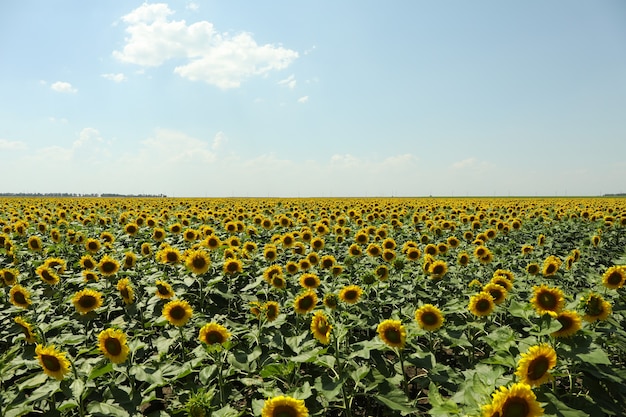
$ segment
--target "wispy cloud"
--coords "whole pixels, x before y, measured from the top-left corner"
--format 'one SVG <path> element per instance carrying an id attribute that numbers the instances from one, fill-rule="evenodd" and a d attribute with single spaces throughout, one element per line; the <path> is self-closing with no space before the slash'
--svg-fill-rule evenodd
<path id="1" fill-rule="evenodd" d="M 76 93 L 78 90 L 72 86 L 69 82 L 58 81 L 51 84 L 50 88 L 55 91 L 61 93 Z"/>
<path id="2" fill-rule="evenodd" d="M 293 90 L 295 87 L 297 82 L 294 75 L 293 74 L 291 75 L 285 79 L 279 81 L 278 84 L 281 85 L 287 86 L 288 88 Z"/>
<path id="3" fill-rule="evenodd" d="M 243 81 L 254 76 L 261 76 L 270 72 L 287 68 L 299 55 L 296 51 L 274 44 L 258 45 L 251 33 L 245 32 L 234 34 L 218 32 L 210 21 L 201 21 L 189 24 L 182 20 L 169 19 L 174 12 L 166 3 L 151 4 L 145 3 L 121 18 L 126 25 L 127 34 L 126 43 L 122 49 L 113 52 L 113 56 L 120 61 L 148 67 L 160 66 L 171 59 L 182 60 L 184 64 L 174 67 L 174 73 L 192 81 L 202 81 L 223 89 L 239 87 Z"/>
<path id="4" fill-rule="evenodd" d="M 309 101 L 309 97 L 308 95 L 306 96 L 301 97 L 296 101 L 299 103 L 303 104 L 308 102 Z"/>
<path id="5" fill-rule="evenodd" d="M 27 149 L 27 144 L 21 141 L 14 141 L 0 138 L 0 150 L 12 151 L 23 150 Z"/>
<path id="6" fill-rule="evenodd" d="M 104 73 L 106 74 L 101 74 L 102 77 L 108 80 L 115 81 L 113 82 L 119 83 L 127 80 L 127 77 L 122 73 Z"/>

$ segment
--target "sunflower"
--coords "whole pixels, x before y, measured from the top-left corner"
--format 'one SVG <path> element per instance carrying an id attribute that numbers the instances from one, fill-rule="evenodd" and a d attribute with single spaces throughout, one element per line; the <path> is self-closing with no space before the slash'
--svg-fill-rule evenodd
<path id="1" fill-rule="evenodd" d="M 97 291 L 89 289 L 84 289 L 75 293 L 72 299 L 72 302 L 77 310 L 82 316 L 102 306 L 102 294 Z"/>
<path id="2" fill-rule="evenodd" d="M 396 257 L 396 253 L 394 250 L 388 249 L 383 249 L 382 256 L 383 260 L 384 260 L 387 262 L 392 262 Z"/>
<path id="3" fill-rule="evenodd" d="M 329 293 L 325 295 L 323 302 L 325 306 L 329 308 L 334 310 L 337 307 L 339 299 L 337 295 L 333 293 Z"/>
<path id="4" fill-rule="evenodd" d="M 212 322 L 206 324 L 200 329 L 199 334 L 199 340 L 204 343 L 210 346 L 216 344 L 223 344 L 227 341 L 230 336 L 230 334 L 227 329 L 223 326 L 217 323 Z"/>
<path id="5" fill-rule="evenodd" d="M 427 244 L 424 248 L 424 253 L 431 256 L 435 256 L 438 254 L 438 250 L 437 245 L 433 244 Z"/>
<path id="6" fill-rule="evenodd" d="M 152 248 L 150 244 L 151 243 L 145 242 L 141 244 L 141 252 L 142 256 L 150 256 L 152 253 Z"/>
<path id="7" fill-rule="evenodd" d="M 374 275 L 381 281 L 387 281 L 389 277 L 389 268 L 385 265 L 380 265 L 376 267 L 374 271 Z"/>
<path id="8" fill-rule="evenodd" d="M 313 310 L 318 302 L 317 296 L 314 291 L 309 290 L 301 294 L 295 298 L 294 303 L 295 312 L 298 314 L 305 314 Z"/>
<path id="9" fill-rule="evenodd" d="M 320 284 L 320 280 L 318 276 L 316 274 L 312 273 L 306 273 L 301 276 L 299 281 L 301 286 L 306 289 L 313 289 L 317 288 Z"/>
<path id="10" fill-rule="evenodd" d="M 415 261 L 419 259 L 421 255 L 421 253 L 419 249 L 415 247 L 410 247 L 412 248 L 408 248 L 405 254 L 406 258 L 410 261 Z"/>
<path id="11" fill-rule="evenodd" d="M 135 236 L 137 233 L 139 229 L 138 225 L 135 223 L 129 223 L 125 225 L 124 228 L 125 233 L 126 233 L 131 236 Z"/>
<path id="12" fill-rule="evenodd" d="M 303 271 L 309 270 L 312 266 L 312 265 L 308 259 L 309 258 L 302 258 L 298 263 L 299 269 Z"/>
<path id="13" fill-rule="evenodd" d="M 12 304 L 17 307 L 24 308 L 28 308 L 31 303 L 30 296 L 30 292 L 25 288 L 18 284 L 12 286 L 9 295 L 9 299 Z"/>
<path id="14" fill-rule="evenodd" d="M 180 234 L 182 231 L 182 227 L 181 223 L 178 223 L 178 222 L 171 225 L 170 225 L 169 229 L 171 233 L 176 234 Z"/>
<path id="15" fill-rule="evenodd" d="M 523 245 L 521 249 L 521 254 L 524 255 L 529 255 L 534 249 L 534 247 L 530 245 Z"/>
<path id="16" fill-rule="evenodd" d="M 458 255 L 457 262 L 462 266 L 466 266 L 469 264 L 470 260 L 470 255 L 465 252 L 463 252 Z"/>
<path id="17" fill-rule="evenodd" d="M 89 283 L 90 282 L 98 282 L 99 280 L 99 276 L 94 271 L 84 270 L 86 271 L 82 271 L 83 278 L 85 282 Z"/>
<path id="18" fill-rule="evenodd" d="M 430 275 L 430 278 L 434 280 L 443 278 L 443 276 L 447 273 L 448 269 L 446 262 L 441 260 L 437 260 L 430 264 L 428 271 Z"/>
<path id="19" fill-rule="evenodd" d="M 498 284 L 493 283 L 489 283 L 481 290 L 491 294 L 493 298 L 496 305 L 498 305 L 504 302 L 506 298 L 508 293 L 506 289 L 502 286 Z"/>
<path id="20" fill-rule="evenodd" d="M 382 322 L 377 326 L 377 331 L 379 335 L 383 342 L 389 346 L 394 348 L 403 349 L 405 344 L 406 338 L 406 331 L 404 327 L 399 320 L 393 320 L 389 319 Z"/>
<path id="21" fill-rule="evenodd" d="M 611 304 L 607 301 L 605 301 L 601 295 L 592 293 L 583 299 L 584 311 L 585 313 L 583 317 L 584 320 L 591 323 L 598 320 L 602 321 L 607 319 L 612 312 L 612 308 Z"/>
<path id="22" fill-rule="evenodd" d="M 285 289 L 287 285 L 287 283 L 283 275 L 276 275 L 274 276 L 273 276 L 270 283 L 274 288 L 279 289 Z"/>
<path id="23" fill-rule="evenodd" d="M 551 336 L 558 338 L 566 338 L 571 336 L 577 332 L 582 328 L 580 315 L 575 311 L 570 310 L 566 310 L 561 312 L 556 316 L 556 320 L 561 324 L 561 328 L 557 331 L 551 333 Z"/>
<path id="24" fill-rule="evenodd" d="M 545 243 L 546 238 L 545 235 L 541 234 L 540 234 L 537 239 L 537 245 L 539 246 L 543 246 Z"/>
<path id="25" fill-rule="evenodd" d="M 99 251 L 101 247 L 101 244 L 99 240 L 92 238 L 88 238 L 85 242 L 85 247 L 87 251 L 93 254 Z"/>
<path id="26" fill-rule="evenodd" d="M 155 241 L 160 242 L 164 240 L 166 236 L 166 233 L 164 229 L 162 228 L 157 227 L 153 229 L 152 237 Z"/>
<path id="27" fill-rule="evenodd" d="M 482 317 L 487 316 L 492 313 L 495 308 L 495 304 L 493 298 L 490 293 L 483 291 L 479 293 L 472 296 L 470 300 L 468 308 L 473 315 Z"/>
<path id="28" fill-rule="evenodd" d="M 320 267 L 323 269 L 330 269 L 336 262 L 336 260 L 334 256 L 330 255 L 324 255 L 320 260 Z"/>
<path id="29" fill-rule="evenodd" d="M 528 274 L 533 275 L 533 276 L 538 274 L 540 270 L 540 266 L 536 263 L 531 263 L 526 266 L 526 272 L 527 270 Z"/>
<path id="30" fill-rule="evenodd" d="M 294 398 L 286 396 L 279 396 L 273 398 L 267 399 L 262 409 L 261 417 L 308 417 L 309 415 L 307 407 L 305 405 L 304 400 Z"/>
<path id="31" fill-rule="evenodd" d="M 28 240 L 27 245 L 29 250 L 33 251 L 38 252 L 42 250 L 42 242 L 40 237 L 38 236 L 30 236 Z"/>
<path id="32" fill-rule="evenodd" d="M 535 395 L 529 385 L 522 383 L 515 383 L 510 388 L 502 386 L 496 392 L 492 394 L 492 403 L 482 407 L 482 415 L 492 417 L 496 416 L 501 417 L 538 417 L 543 415 L 544 411 L 537 400 Z"/>
<path id="33" fill-rule="evenodd" d="M 544 261 L 542 271 L 543 275 L 547 277 L 555 275 L 563 262 L 559 258 L 553 255 L 549 255 Z"/>
<path id="34" fill-rule="evenodd" d="M 339 298 L 344 302 L 350 304 L 355 304 L 360 298 L 363 292 L 363 290 L 357 285 L 348 285 L 341 290 L 339 294 Z"/>
<path id="35" fill-rule="evenodd" d="M 285 268 L 286 272 L 290 275 L 293 275 L 297 273 L 299 269 L 298 263 L 297 263 L 293 261 L 290 261 L 285 264 Z"/>
<path id="36" fill-rule="evenodd" d="M 237 259 L 232 258 L 225 260 L 223 267 L 223 270 L 224 274 L 230 275 L 234 275 L 243 271 L 243 266 L 241 261 Z"/>
<path id="37" fill-rule="evenodd" d="M 106 246 L 110 247 L 111 244 L 115 242 L 115 237 L 109 232 L 105 232 L 107 231 L 100 233 L 100 239 L 104 242 Z"/>
<path id="38" fill-rule="evenodd" d="M 137 257 L 133 252 L 130 251 L 125 253 L 124 257 L 123 268 L 126 269 L 132 269 L 136 265 Z"/>
<path id="39" fill-rule="evenodd" d="M 4 269 L 0 270 L 0 277 L 3 281 L 5 285 L 9 286 L 13 286 L 17 283 L 17 279 L 19 275 L 19 271 L 16 269 Z"/>
<path id="40" fill-rule="evenodd" d="M 339 276 L 343 271 L 343 266 L 342 266 L 338 264 L 334 264 L 330 269 L 331 274 L 336 277 L 337 276 Z"/>
<path id="41" fill-rule="evenodd" d="M 430 304 L 426 304 L 416 310 L 415 314 L 415 318 L 420 328 L 429 331 L 435 331 L 439 329 L 443 324 L 444 318 L 441 312 L 437 307 Z"/>
<path id="42" fill-rule="evenodd" d="M 502 269 L 498 269 L 493 273 L 493 277 L 499 276 L 503 276 L 511 282 L 515 281 L 515 276 L 513 272 L 509 270 Z"/>
<path id="43" fill-rule="evenodd" d="M 123 278 L 118 281 L 116 287 L 126 305 L 129 305 L 133 303 L 135 298 L 133 289 L 128 278 Z"/>
<path id="44" fill-rule="evenodd" d="M 272 261 L 276 260 L 277 256 L 278 256 L 277 247 L 273 244 L 266 244 L 264 247 L 264 255 L 265 259 L 271 262 Z"/>
<path id="45" fill-rule="evenodd" d="M 97 267 L 97 263 L 96 262 L 91 255 L 85 255 L 83 256 L 82 256 L 79 262 L 80 266 L 85 270 L 91 270 L 96 268 Z"/>
<path id="46" fill-rule="evenodd" d="M 306 258 L 311 265 L 318 265 L 320 261 L 320 258 L 317 252 L 310 252 L 307 256 L 307 258 Z"/>
<path id="47" fill-rule="evenodd" d="M 555 350 L 547 344 L 539 344 L 531 347 L 526 353 L 522 354 L 515 373 L 519 378 L 521 382 L 533 386 L 538 386 L 551 380 L 552 376 L 548 371 L 556 366 L 557 358 Z"/>
<path id="48" fill-rule="evenodd" d="M 163 307 L 162 311 L 162 315 L 173 325 L 178 326 L 182 326 L 186 324 L 191 317 L 193 313 L 192 309 L 188 302 L 183 300 L 174 300 L 169 302 Z"/>
<path id="49" fill-rule="evenodd" d="M 53 271 L 42 264 L 38 267 L 37 267 L 35 271 L 37 275 L 41 278 L 41 280 L 50 285 L 56 285 L 60 280 L 59 276 Z"/>
<path id="50" fill-rule="evenodd" d="M 127 344 L 126 335 L 123 331 L 117 329 L 109 328 L 108 329 L 101 331 L 98 336 L 99 348 L 105 357 L 115 364 L 120 364 L 126 361 L 130 350 Z"/>
<path id="51" fill-rule="evenodd" d="M 328 323 L 328 319 L 324 313 L 320 311 L 314 313 L 312 318 L 310 328 L 313 335 L 319 342 L 326 345 L 329 344 L 332 327 L 333 326 Z"/>
<path id="52" fill-rule="evenodd" d="M 45 346 L 38 344 L 35 350 L 38 360 L 45 374 L 58 380 L 62 380 L 66 374 L 70 372 L 70 367 L 71 365 L 69 361 L 66 357 L 66 353 L 56 350 L 55 345 Z"/>
<path id="53" fill-rule="evenodd" d="M 604 286 L 610 289 L 618 289 L 623 287 L 626 281 L 626 267 L 622 266 L 612 266 L 606 270 L 602 277 L 602 282 Z"/>
<path id="54" fill-rule="evenodd" d="M 32 325 L 20 316 L 14 318 L 14 322 L 18 325 L 24 334 L 26 342 L 30 343 L 34 343 L 36 340 L 36 336 L 33 332 Z"/>
<path id="55" fill-rule="evenodd" d="M 103 256 L 98 264 L 98 267 L 103 276 L 111 276 L 116 274 L 120 267 L 119 262 L 108 255 L 108 254 Z"/>
<path id="56" fill-rule="evenodd" d="M 381 255 L 382 254 L 382 250 L 380 246 L 374 243 L 370 243 L 367 248 L 366 250 L 367 254 L 371 257 L 377 257 Z"/>
<path id="57" fill-rule="evenodd" d="M 278 316 L 280 312 L 280 307 L 278 303 L 274 301 L 268 301 L 263 305 L 263 309 L 265 312 L 266 319 L 270 322 L 275 320 Z"/>
<path id="58" fill-rule="evenodd" d="M 533 297 L 530 302 L 533 306 L 539 315 L 550 314 L 555 314 L 561 311 L 564 307 L 565 301 L 563 293 L 559 288 L 549 287 L 543 283 L 541 286 L 533 286 Z"/>
<path id="59" fill-rule="evenodd" d="M 170 246 L 166 246 L 166 247 L 160 250 L 157 255 L 157 258 L 161 263 L 173 265 L 180 263 L 182 257 L 179 251 L 175 248 Z"/>
<path id="60" fill-rule="evenodd" d="M 160 298 L 163 299 L 169 299 L 173 297 L 175 295 L 173 290 L 170 284 L 162 280 L 157 280 L 155 283 L 156 287 L 156 291 L 155 295 Z"/>
<path id="61" fill-rule="evenodd" d="M 188 252 L 185 258 L 185 264 L 189 270 L 191 270 L 194 274 L 199 275 L 206 273 L 208 271 L 210 264 L 210 258 L 209 254 L 202 250 L 193 250 Z"/>

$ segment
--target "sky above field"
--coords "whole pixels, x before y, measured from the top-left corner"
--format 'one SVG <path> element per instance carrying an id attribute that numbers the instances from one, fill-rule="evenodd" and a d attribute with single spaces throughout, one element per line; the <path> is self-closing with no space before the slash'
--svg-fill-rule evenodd
<path id="1" fill-rule="evenodd" d="M 626 2 L 574 0 L 484 1 L 240 1 L 182 1 L 158 2 L 61 0 L 55 1 L 10 0 L 0 3 L 0 192 L 165 194 L 180 197 L 432 196 L 527 195 L 568 196 L 626 192 Z"/>

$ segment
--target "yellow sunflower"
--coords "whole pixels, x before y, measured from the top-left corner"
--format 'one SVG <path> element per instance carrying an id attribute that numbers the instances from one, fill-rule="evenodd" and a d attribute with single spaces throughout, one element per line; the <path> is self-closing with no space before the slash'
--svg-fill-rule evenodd
<path id="1" fill-rule="evenodd" d="M 557 358 L 555 350 L 547 344 L 541 344 L 530 347 L 528 351 L 522 355 L 515 373 L 522 383 L 532 386 L 538 386 L 551 380 L 552 376 L 548 371 L 556 366 Z"/>
<path id="2" fill-rule="evenodd" d="M 170 246 L 166 246 L 157 253 L 157 258 L 161 263 L 166 264 L 175 265 L 181 262 L 182 257 L 179 251 L 175 248 Z"/>
<path id="3" fill-rule="evenodd" d="M 12 304 L 17 307 L 24 308 L 28 308 L 32 302 L 31 303 L 30 296 L 30 292 L 25 288 L 18 284 L 12 286 L 9 295 L 9 299 Z"/>
<path id="4" fill-rule="evenodd" d="M 371 257 L 377 257 L 381 255 L 382 254 L 382 250 L 380 246 L 374 243 L 370 243 L 367 248 L 366 250 L 367 254 Z"/>
<path id="5" fill-rule="evenodd" d="M 444 322 L 444 318 L 442 313 L 439 308 L 430 304 L 426 304 L 416 310 L 415 314 L 415 318 L 420 328 L 429 331 L 436 331 L 442 326 Z"/>
<path id="6" fill-rule="evenodd" d="M 85 242 L 85 249 L 89 252 L 93 254 L 99 251 L 101 247 L 101 244 L 99 240 L 92 238 L 88 238 Z"/>
<path id="7" fill-rule="evenodd" d="M 156 290 L 155 295 L 160 298 L 163 299 L 169 299 L 173 297 L 175 295 L 173 290 L 170 284 L 162 280 L 158 280 L 155 282 L 156 288 Z"/>
<path id="8" fill-rule="evenodd" d="M 290 275 L 293 275 L 297 273 L 299 269 L 298 263 L 297 263 L 293 261 L 290 261 L 285 264 L 285 268 L 286 272 Z"/>
<path id="9" fill-rule="evenodd" d="M 118 364 L 125 362 L 129 354 L 130 350 L 127 344 L 126 335 L 124 332 L 118 329 L 109 328 L 103 331 L 98 335 L 99 348 L 102 353 L 106 357 L 112 362 Z"/>
<path id="10" fill-rule="evenodd" d="M 263 305 L 263 309 L 265 312 L 266 319 L 270 322 L 275 320 L 279 315 L 280 311 L 280 307 L 278 303 L 274 301 L 268 301 Z"/>
<path id="11" fill-rule="evenodd" d="M 406 339 L 406 332 L 405 328 L 399 320 L 393 320 L 389 319 L 382 322 L 377 326 L 377 331 L 379 336 L 384 343 L 391 347 L 402 349 L 404 348 Z"/>
<path id="12" fill-rule="evenodd" d="M 111 276 L 115 275 L 118 271 L 120 267 L 119 262 L 111 257 L 107 254 L 103 256 L 98 264 L 98 268 L 103 276 Z"/>
<path id="13" fill-rule="evenodd" d="M 174 300 L 169 302 L 163 307 L 162 314 L 172 325 L 178 326 L 182 326 L 186 324 L 192 316 L 193 312 L 192 308 L 187 301 L 181 300 Z"/>
<path id="14" fill-rule="evenodd" d="M 85 270 L 91 270 L 96 268 L 97 267 L 97 263 L 96 262 L 91 255 L 85 255 L 83 256 L 82 256 L 79 262 L 80 266 Z"/>
<path id="15" fill-rule="evenodd" d="M 309 289 L 313 289 L 317 288 L 320 284 L 320 280 L 318 276 L 316 274 L 312 273 L 306 273 L 301 276 L 299 280 L 300 284 L 303 288 Z"/>
<path id="16" fill-rule="evenodd" d="M 34 343 L 36 340 L 36 336 L 33 331 L 32 326 L 30 323 L 25 320 L 20 316 L 14 318 L 14 322 L 18 325 L 24 334 L 26 342 L 30 343 Z"/>
<path id="17" fill-rule="evenodd" d="M 102 294 L 97 291 L 89 289 L 84 289 L 75 293 L 72 299 L 72 302 L 77 310 L 82 316 L 102 306 Z"/>
<path id="18" fill-rule="evenodd" d="M 50 285 L 56 285 L 60 280 L 59 276 L 52 270 L 48 268 L 43 264 L 37 267 L 35 271 L 37 275 L 41 278 L 41 280 Z"/>
<path id="19" fill-rule="evenodd" d="M 566 310 L 559 313 L 555 318 L 561 324 L 561 328 L 554 332 L 550 335 L 557 338 L 566 338 L 572 336 L 582 328 L 581 318 L 576 311 Z"/>
<path id="20" fill-rule="evenodd" d="M 273 276 L 270 283 L 274 288 L 279 289 L 285 289 L 287 285 L 287 281 L 285 279 L 282 275 L 277 275 Z"/>
<path id="21" fill-rule="evenodd" d="M 310 328 L 313 335 L 320 343 L 325 344 L 329 344 L 330 340 L 331 331 L 333 326 L 328 323 L 328 319 L 324 313 L 320 311 L 314 313 L 312 318 Z"/>
<path id="22" fill-rule="evenodd" d="M 97 282 L 99 281 L 99 277 L 96 272 L 88 270 L 83 270 L 85 271 L 82 271 L 83 278 L 85 282 Z"/>
<path id="23" fill-rule="evenodd" d="M 124 258 L 123 267 L 125 269 L 132 269 L 136 265 L 137 257 L 133 252 L 129 251 L 124 254 Z"/>
<path id="24" fill-rule="evenodd" d="M 591 323 L 599 320 L 602 321 L 607 319 L 612 312 L 612 306 L 608 301 L 604 300 L 602 296 L 598 294 L 592 293 L 583 299 L 584 313 L 583 319 L 586 321 Z"/>
<path id="25" fill-rule="evenodd" d="M 323 302 L 325 306 L 333 310 L 337 308 L 338 303 L 339 299 L 337 295 L 333 293 L 329 293 L 325 295 Z"/>
<path id="26" fill-rule="evenodd" d="M 166 236 L 166 233 L 164 229 L 159 227 L 157 227 L 153 229 L 152 237 L 155 241 L 160 242 L 164 240 Z"/>
<path id="27" fill-rule="evenodd" d="M 602 282 L 604 286 L 610 289 L 618 289 L 623 287 L 626 281 L 626 268 L 623 266 L 612 266 L 606 270 L 602 277 Z"/>
<path id="28" fill-rule="evenodd" d="M 428 271 L 430 276 L 430 278 L 434 280 L 443 278 L 447 272 L 448 271 L 448 267 L 445 261 L 439 260 L 437 260 L 430 264 Z"/>
<path id="29" fill-rule="evenodd" d="M 482 407 L 482 412 L 483 416 L 487 417 L 539 417 L 543 415 L 544 411 L 537 400 L 534 393 L 529 385 L 522 383 L 516 383 L 509 387 L 501 386 L 496 392 L 492 394 L 492 403 Z"/>
<path id="30" fill-rule="evenodd" d="M 185 264 L 189 270 L 191 270 L 194 274 L 199 275 L 203 274 L 207 272 L 210 266 L 210 258 L 209 254 L 202 250 L 193 250 L 188 252 L 185 258 Z"/>
<path id="31" fill-rule="evenodd" d="M 321 258 L 320 263 L 320 267 L 323 269 L 330 269 L 336 262 L 336 260 L 334 256 L 330 255 L 326 255 Z"/>
<path id="32" fill-rule="evenodd" d="M 116 287 L 120 294 L 125 304 L 129 305 L 133 303 L 135 298 L 133 289 L 128 278 L 123 278 L 118 281 Z"/>
<path id="33" fill-rule="evenodd" d="M 470 257 L 468 253 L 464 252 L 463 252 L 458 255 L 457 260 L 458 264 L 462 266 L 466 266 L 468 265 L 470 261 Z"/>
<path id="34" fill-rule="evenodd" d="M 210 346 L 216 344 L 223 344 L 227 341 L 230 336 L 230 334 L 227 329 L 223 326 L 217 323 L 206 323 L 200 330 L 199 333 L 199 340 L 204 343 Z"/>
<path id="35" fill-rule="evenodd" d="M 267 399 L 262 409 L 261 417 L 308 417 L 309 415 L 308 410 L 303 400 L 293 398 L 286 396 L 280 396 L 268 399 Z"/>
<path id="36" fill-rule="evenodd" d="M 533 296 L 530 302 L 533 306 L 539 315 L 550 314 L 554 314 L 560 312 L 563 308 L 565 304 L 565 301 L 563 293 L 559 288 L 553 288 L 543 284 L 540 286 L 533 286 Z"/>
<path id="37" fill-rule="evenodd" d="M 234 275 L 243 271 L 243 266 L 241 261 L 237 259 L 233 258 L 225 260 L 223 267 L 223 270 L 224 274 L 230 275 Z"/>
<path id="38" fill-rule="evenodd" d="M 557 257 L 553 255 L 549 255 L 544 261 L 542 269 L 542 272 L 544 276 L 548 277 L 556 275 L 556 274 L 562 263 L 562 261 Z"/>
<path id="39" fill-rule="evenodd" d="M 389 277 L 389 268 L 385 265 L 380 265 L 376 267 L 374 271 L 374 275 L 381 281 L 387 281 Z"/>
<path id="40" fill-rule="evenodd" d="M 309 291 L 303 293 L 296 297 L 294 301 L 294 306 L 296 314 L 305 314 L 313 310 L 318 302 L 317 296 L 314 291 L 309 290 Z"/>
<path id="41" fill-rule="evenodd" d="M 35 350 L 38 360 L 45 374 L 59 380 L 63 380 L 64 376 L 70 372 L 70 367 L 71 365 L 69 361 L 66 357 L 66 353 L 56 350 L 55 345 L 45 346 L 38 344 Z"/>
<path id="42" fill-rule="evenodd" d="M 479 293 L 474 295 L 470 299 L 469 305 L 468 307 L 471 313 L 477 316 L 482 317 L 487 316 L 493 312 L 495 308 L 495 304 L 492 295 L 489 293 L 483 291 Z"/>
<path id="43" fill-rule="evenodd" d="M 506 289 L 502 286 L 498 284 L 493 283 L 489 283 L 484 286 L 482 290 L 491 294 L 494 300 L 494 303 L 498 305 L 504 302 L 506 298 L 508 293 Z"/>
<path id="44" fill-rule="evenodd" d="M 360 298 L 363 292 L 363 290 L 357 285 L 348 285 L 341 290 L 339 294 L 339 298 L 344 302 L 350 304 L 355 304 Z"/>
<path id="45" fill-rule="evenodd" d="M 17 283 L 17 279 L 19 275 L 19 271 L 16 269 L 4 269 L 0 270 L 0 277 L 3 281 L 5 285 L 9 286 L 13 286 Z"/>

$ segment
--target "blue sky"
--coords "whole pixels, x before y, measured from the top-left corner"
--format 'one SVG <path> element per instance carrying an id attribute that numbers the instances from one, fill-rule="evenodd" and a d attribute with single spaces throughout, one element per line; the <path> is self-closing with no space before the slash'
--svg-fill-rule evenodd
<path id="1" fill-rule="evenodd" d="M 520 2 L 482 1 L 315 1 L 174 1 L 163 3 L 64 0 L 54 1 L 4 1 L 0 6 L 0 166 L 4 175 L 0 192 L 163 193 L 172 196 L 364 196 L 593 195 L 626 191 L 626 5 L 623 1 L 535 0 Z"/>

